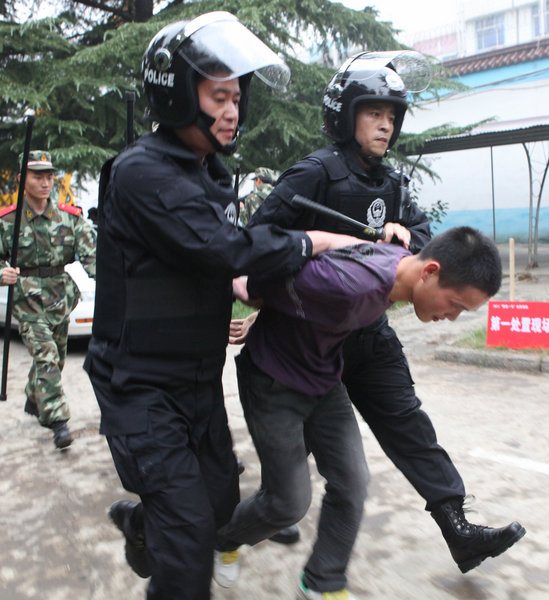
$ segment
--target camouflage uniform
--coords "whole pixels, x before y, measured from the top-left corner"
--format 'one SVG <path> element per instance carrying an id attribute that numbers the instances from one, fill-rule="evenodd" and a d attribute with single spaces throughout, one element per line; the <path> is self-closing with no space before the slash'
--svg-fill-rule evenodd
<path id="1" fill-rule="evenodd" d="M 61 383 L 61 375 L 66 355 L 69 316 L 81 297 L 78 287 L 68 273 L 64 272 L 64 265 L 79 260 L 90 276 L 95 278 L 95 259 L 96 237 L 94 229 L 81 216 L 81 209 L 62 204 L 55 206 L 49 198 L 45 211 L 41 214 L 35 213 L 25 201 L 22 208 L 17 265 L 20 269 L 20 274 L 14 286 L 13 314 L 19 323 L 19 332 L 33 360 L 25 390 L 28 402 L 26 406 L 36 407 L 40 423 L 47 427 L 58 421 L 67 421 L 70 416 L 68 404 Z M 0 279 L 11 254 L 16 205 L 0 210 Z"/>
<path id="2" fill-rule="evenodd" d="M 265 167 L 259 167 L 255 172 L 254 180 L 261 179 L 261 184 L 255 187 L 254 191 L 247 195 L 244 199 L 244 204 L 240 211 L 239 219 L 243 226 L 247 225 L 252 216 L 259 207 L 271 192 L 279 176 L 278 172 Z"/>
<path id="3" fill-rule="evenodd" d="M 274 188 L 271 184 L 264 183 L 263 184 L 244 198 L 244 204 L 240 212 L 240 220 L 243 226 L 247 225 L 252 216 Z"/>

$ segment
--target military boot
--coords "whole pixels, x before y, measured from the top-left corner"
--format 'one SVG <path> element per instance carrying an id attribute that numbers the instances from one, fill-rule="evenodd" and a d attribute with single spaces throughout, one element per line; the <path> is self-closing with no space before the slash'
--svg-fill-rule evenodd
<path id="1" fill-rule="evenodd" d="M 476 567 L 487 557 L 497 557 L 525 535 L 526 531 L 518 522 L 513 522 L 505 527 L 496 529 L 472 524 L 466 519 L 463 507 L 464 498 L 457 498 L 445 502 L 430 513 L 439 526 L 450 550 L 452 556 L 463 574 Z"/>
<path id="2" fill-rule="evenodd" d="M 56 421 L 51 426 L 52 431 L 53 429 L 54 436 L 53 440 L 56 448 L 62 449 L 66 448 L 72 444 L 73 439 L 65 421 Z"/>
<path id="3" fill-rule="evenodd" d="M 142 508 L 141 505 L 131 501 L 121 500 L 111 505 L 109 512 L 109 516 L 118 529 L 125 535 L 125 554 L 126 560 L 134 572 L 143 578 L 147 578 L 151 575 L 148 563 L 147 553 L 141 512 Z"/>

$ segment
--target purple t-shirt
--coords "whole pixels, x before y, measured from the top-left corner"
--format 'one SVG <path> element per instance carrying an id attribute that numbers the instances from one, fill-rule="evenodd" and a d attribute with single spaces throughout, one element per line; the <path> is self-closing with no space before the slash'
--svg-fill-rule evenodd
<path id="1" fill-rule="evenodd" d="M 397 264 L 410 252 L 395 244 L 362 244 L 354 247 L 322 253 L 311 260 L 295 275 L 282 279 L 263 280 L 256 277 L 250 277 L 247 284 L 250 297 L 263 299 L 264 304 L 256 321 L 248 334 L 246 344 L 255 365 L 274 379 L 290 388 L 312 395 L 327 393 L 340 379 L 343 367 L 342 350 L 343 342 L 349 333 L 371 323 L 381 316 L 392 303 L 388 298 L 395 280 Z"/>

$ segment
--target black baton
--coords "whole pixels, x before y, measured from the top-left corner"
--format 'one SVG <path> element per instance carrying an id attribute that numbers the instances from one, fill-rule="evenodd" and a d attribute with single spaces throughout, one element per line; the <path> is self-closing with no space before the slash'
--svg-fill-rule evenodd
<path id="1" fill-rule="evenodd" d="M 235 170 L 234 190 L 236 197 L 238 203 L 239 198 L 239 194 L 240 176 L 240 169 L 241 171 L 240 163 L 238 163 Z"/>
<path id="2" fill-rule="evenodd" d="M 31 138 L 34 121 L 34 116 L 30 114 L 27 118 L 27 124 L 24 150 L 22 160 L 19 184 L 17 204 L 14 223 L 11 255 L 10 256 L 10 266 L 16 269 L 17 263 L 18 243 L 26 179 L 28 159 L 30 151 Z M 10 283 L 8 290 L 5 325 L 3 354 L 2 377 L 0 395 L 0 401 L 7 401 L 7 377 L 12 314 L 14 285 Z"/>
<path id="3" fill-rule="evenodd" d="M 309 209 L 315 212 L 331 217 L 340 222 L 351 226 L 356 230 L 362 233 L 372 240 L 381 240 L 385 239 L 385 232 L 383 228 L 374 228 L 323 205 L 298 194 L 295 194 L 289 204 Z"/>

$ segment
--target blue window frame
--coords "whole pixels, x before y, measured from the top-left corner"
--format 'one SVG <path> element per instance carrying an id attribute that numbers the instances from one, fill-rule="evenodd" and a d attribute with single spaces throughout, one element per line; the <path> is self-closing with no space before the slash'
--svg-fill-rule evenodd
<path id="1" fill-rule="evenodd" d="M 504 14 L 496 14 L 476 20 L 475 25 L 477 51 L 486 50 L 504 45 L 505 40 L 504 21 Z"/>

